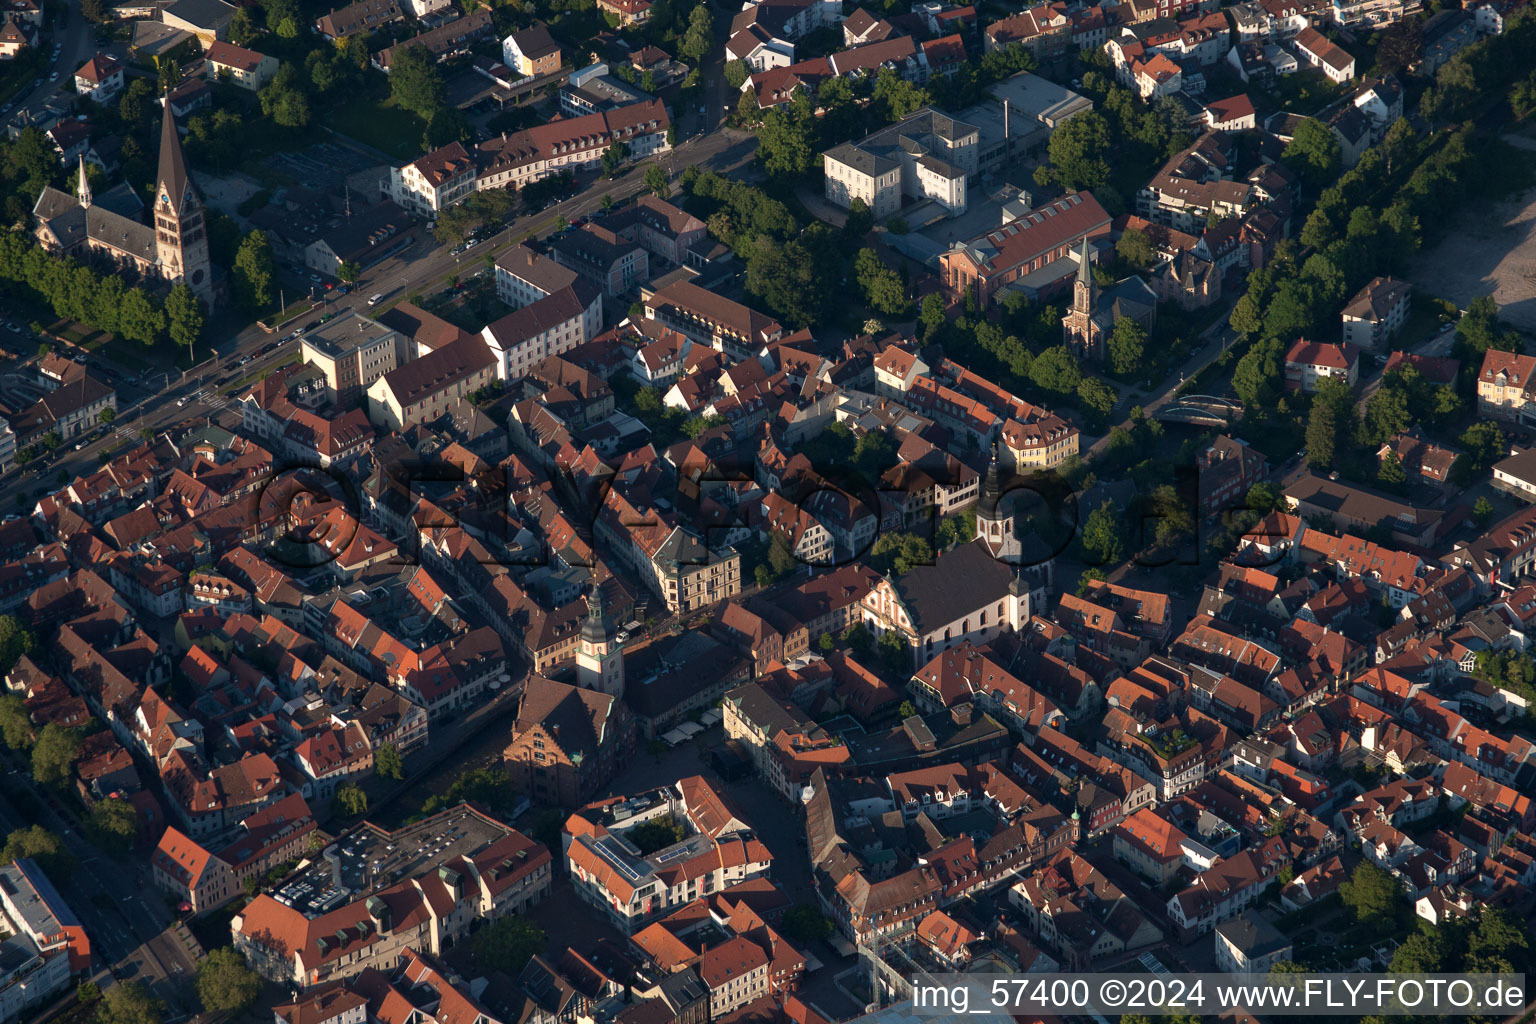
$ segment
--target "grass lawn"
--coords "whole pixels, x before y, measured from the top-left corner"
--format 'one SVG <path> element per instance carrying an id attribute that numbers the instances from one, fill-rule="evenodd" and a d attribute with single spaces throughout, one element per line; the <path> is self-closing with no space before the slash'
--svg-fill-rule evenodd
<path id="1" fill-rule="evenodd" d="M 397 158 L 403 159 L 419 155 L 426 126 L 424 121 L 414 113 L 397 107 L 392 97 L 378 95 L 374 90 L 356 93 L 330 106 L 322 123 L 339 133 L 346 135 Z"/>

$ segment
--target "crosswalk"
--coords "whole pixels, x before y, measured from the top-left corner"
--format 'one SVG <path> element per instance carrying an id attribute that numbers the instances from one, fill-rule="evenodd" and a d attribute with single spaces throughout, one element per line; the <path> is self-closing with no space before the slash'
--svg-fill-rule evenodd
<path id="1" fill-rule="evenodd" d="M 206 386 L 198 388 L 187 395 L 188 404 L 201 403 L 218 410 L 223 410 L 229 408 L 231 404 L 230 400 L 212 387 Z M 136 422 L 124 422 L 120 420 L 113 432 L 118 438 L 129 438 L 138 436 L 140 429 Z"/>
<path id="2" fill-rule="evenodd" d="M 192 402 L 200 402 L 219 409 L 227 408 L 230 404 L 227 398 L 212 388 L 205 386 L 197 389 L 190 396 Z"/>

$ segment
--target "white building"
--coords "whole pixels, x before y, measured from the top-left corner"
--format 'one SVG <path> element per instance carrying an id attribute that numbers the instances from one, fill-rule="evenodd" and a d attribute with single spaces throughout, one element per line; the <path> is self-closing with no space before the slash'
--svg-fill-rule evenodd
<path id="1" fill-rule="evenodd" d="M 10 935 L 0 942 L 0 1020 L 15 1021 L 56 999 L 70 987 L 72 976 L 90 966 L 90 945 L 82 925 L 34 860 L 24 858 L 0 868 L 0 906 Z"/>
<path id="2" fill-rule="evenodd" d="M 855 143 L 842 144 L 823 153 L 826 199 L 847 209 L 855 198 L 863 200 L 878 221 L 896 214 L 906 197 L 917 201 L 932 200 L 955 216 L 967 210 L 967 178 L 978 171 L 980 130 L 933 109 L 928 107 Z"/>
<path id="3" fill-rule="evenodd" d="M 1413 288 L 1408 282 L 1388 277 L 1377 277 L 1364 287 L 1343 310 L 1341 316 L 1343 341 L 1362 349 L 1374 351 L 1381 349 L 1387 340 L 1400 329 L 1407 318 Z"/>

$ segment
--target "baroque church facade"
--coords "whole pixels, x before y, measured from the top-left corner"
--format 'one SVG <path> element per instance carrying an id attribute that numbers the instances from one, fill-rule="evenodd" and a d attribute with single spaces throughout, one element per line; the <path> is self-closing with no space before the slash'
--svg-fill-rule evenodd
<path id="1" fill-rule="evenodd" d="M 156 187 L 152 203 L 152 224 L 146 224 L 127 213 L 94 202 L 82 157 L 76 196 L 52 187 L 45 188 L 34 207 L 36 239 L 48 252 L 77 257 L 105 257 L 151 281 L 159 281 L 169 285 L 185 282 L 210 310 L 216 302 L 204 206 L 188 174 L 172 110 L 168 103 L 164 110 Z"/>

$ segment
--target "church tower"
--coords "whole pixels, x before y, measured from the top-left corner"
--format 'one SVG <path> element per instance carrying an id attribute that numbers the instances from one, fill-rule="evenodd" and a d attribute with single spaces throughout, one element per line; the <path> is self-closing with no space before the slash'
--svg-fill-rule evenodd
<path id="1" fill-rule="evenodd" d="M 1005 554 L 1013 541 L 1013 517 L 1002 509 L 1002 487 L 999 444 L 994 440 L 989 464 L 984 478 L 980 496 L 976 508 L 976 532 L 996 558 Z"/>
<path id="2" fill-rule="evenodd" d="M 1098 288 L 1094 280 L 1089 255 L 1087 236 L 1082 241 L 1079 257 L 1079 267 L 1074 284 L 1072 305 L 1063 319 L 1064 341 L 1070 350 L 1080 357 L 1098 358 L 1099 339 L 1095 337 L 1097 330 L 1095 315 L 1098 297 Z"/>
<path id="3" fill-rule="evenodd" d="M 77 198 L 82 208 L 90 209 L 93 199 L 88 179 L 86 164 L 82 153 L 79 159 L 77 191 Z"/>
<path id="4" fill-rule="evenodd" d="M 588 598 L 588 616 L 582 627 L 576 660 L 577 686 L 623 698 L 624 672 L 622 651 L 612 634 L 611 625 L 604 614 L 599 583 L 594 575 L 592 590 Z"/>
<path id="5" fill-rule="evenodd" d="M 153 210 L 157 253 L 162 274 L 170 283 L 185 282 L 209 308 L 213 305 L 213 286 L 203 206 L 187 173 L 185 162 L 170 103 L 165 103 L 157 183 Z"/>

